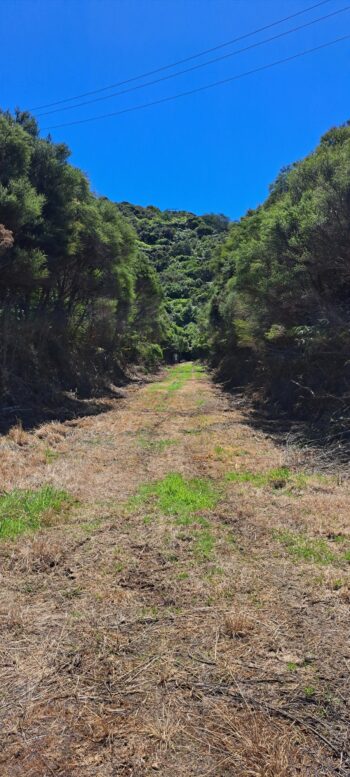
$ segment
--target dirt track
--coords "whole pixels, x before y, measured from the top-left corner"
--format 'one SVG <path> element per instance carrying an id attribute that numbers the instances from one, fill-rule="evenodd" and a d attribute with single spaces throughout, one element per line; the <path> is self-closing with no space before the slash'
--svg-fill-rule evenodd
<path id="1" fill-rule="evenodd" d="M 3 487 L 35 488 L 46 482 L 65 489 L 78 500 L 65 520 L 12 542 L 1 542 L 1 644 L 0 701 L 2 715 L 0 772 L 3 777 L 147 777 L 156 773 L 166 777 L 237 777 L 285 777 L 297 775 L 349 775 L 350 765 L 346 735 L 349 717 L 349 482 L 338 483 L 337 476 L 300 475 L 302 460 L 297 451 L 287 451 L 251 425 L 248 418 L 198 368 L 181 367 L 170 370 L 161 381 L 131 390 L 107 412 L 63 424 L 46 424 L 30 434 L 17 430 L 2 440 L 0 465 Z M 215 504 L 185 515 L 161 508 L 156 489 L 133 499 L 142 485 L 162 481 L 171 473 L 179 473 L 185 483 L 199 477 L 215 491 Z"/>

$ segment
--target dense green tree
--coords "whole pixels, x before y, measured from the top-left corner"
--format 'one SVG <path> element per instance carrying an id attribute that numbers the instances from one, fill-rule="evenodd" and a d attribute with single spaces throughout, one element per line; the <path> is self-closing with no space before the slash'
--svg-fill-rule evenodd
<path id="1" fill-rule="evenodd" d="M 15 117 L 4 113 L 0 114 L 0 371 L 1 393 L 8 400 L 24 393 L 61 387 L 88 389 L 120 374 L 130 360 L 153 363 L 162 356 L 159 345 L 162 329 L 163 301 L 154 269 L 137 247 L 135 233 L 114 203 L 92 195 L 86 175 L 69 164 L 69 149 L 63 144 L 53 144 L 50 139 L 40 139 L 36 122 L 29 114 L 17 111 Z"/>
<path id="2" fill-rule="evenodd" d="M 211 303 L 209 327 L 212 360 L 226 379 L 237 384 L 250 380 L 261 386 L 269 397 L 281 407 L 305 416 L 318 413 L 331 406 L 336 397 L 344 400 L 350 390 L 350 126 L 346 125 L 329 131 L 323 138 L 317 149 L 304 160 L 282 171 L 275 182 L 265 203 L 256 210 L 248 212 L 240 222 L 232 225 L 217 262 L 215 289 Z"/>

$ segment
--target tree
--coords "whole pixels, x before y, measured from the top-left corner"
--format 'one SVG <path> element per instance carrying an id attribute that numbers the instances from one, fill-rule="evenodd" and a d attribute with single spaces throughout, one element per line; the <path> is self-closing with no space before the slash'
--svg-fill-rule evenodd
<path id="1" fill-rule="evenodd" d="M 238 223 L 233 224 L 218 259 L 208 327 L 213 363 L 220 366 L 221 375 L 233 382 L 253 379 L 275 403 L 286 410 L 305 416 L 318 413 L 331 406 L 336 396 L 341 401 L 350 390 L 349 350 L 350 342 L 350 128 L 348 123 L 327 133 L 316 150 L 304 160 L 282 171 L 265 203 L 255 211 L 251 211 Z"/>
<path id="2" fill-rule="evenodd" d="M 162 336 L 160 322 L 162 302 L 154 271 L 145 256 L 137 249 L 135 233 L 115 204 L 92 193 L 86 175 L 69 164 L 69 150 L 65 144 L 53 144 L 50 138 L 41 140 L 35 119 L 28 113 L 17 110 L 14 118 L 8 113 L 0 113 L 0 369 L 1 395 L 16 401 L 17 394 L 50 393 L 53 389 L 78 387 L 87 391 L 124 371 L 130 358 L 147 362 L 147 346 L 157 345 Z M 131 355 L 129 339 L 135 340 Z"/>

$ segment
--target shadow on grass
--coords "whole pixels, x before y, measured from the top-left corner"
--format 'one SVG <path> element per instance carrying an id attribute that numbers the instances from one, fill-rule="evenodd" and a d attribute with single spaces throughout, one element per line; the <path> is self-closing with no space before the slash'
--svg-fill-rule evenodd
<path id="1" fill-rule="evenodd" d="M 51 402 L 29 402 L 22 405 L 5 406 L 0 404 L 0 434 L 5 434 L 15 425 L 20 423 L 24 430 L 29 431 L 46 422 L 53 421 L 61 422 L 109 412 L 113 406 L 112 400 L 121 399 L 124 395 L 123 390 L 117 390 L 108 392 L 102 397 L 79 398 L 67 392 L 63 392 Z"/>
<path id="2" fill-rule="evenodd" d="M 315 467 L 346 465 L 350 462 L 350 425 L 340 421 L 325 414 L 309 419 L 300 419 L 291 417 L 271 403 L 263 402 L 248 386 L 246 390 L 229 388 L 224 384 L 218 383 L 220 387 L 230 400 L 231 406 L 242 411 L 245 424 L 257 431 L 263 432 L 266 436 L 271 438 L 275 443 L 284 447 L 292 446 L 311 453 Z"/>

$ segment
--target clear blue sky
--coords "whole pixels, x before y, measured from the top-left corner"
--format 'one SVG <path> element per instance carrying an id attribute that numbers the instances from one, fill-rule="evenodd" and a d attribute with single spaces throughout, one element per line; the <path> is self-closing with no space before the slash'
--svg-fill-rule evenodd
<path id="1" fill-rule="evenodd" d="M 176 101 L 92 123 L 52 130 L 53 140 L 67 142 L 72 151 L 72 163 L 85 170 L 95 191 L 116 200 L 128 200 L 138 204 L 203 212 L 223 212 L 235 219 L 264 199 L 270 185 L 280 168 L 312 151 L 323 131 L 350 118 L 350 40 L 303 58 L 232 83 Z M 0 107 L 26 109 L 119 81 L 216 45 L 313 4 L 316 0 L 0 0 L 2 33 L 0 51 Z M 257 67 L 350 32 L 349 11 L 257 49 L 134 93 L 40 119 L 41 127 L 113 111 L 189 89 Z M 217 54 L 228 52 L 345 6 L 348 0 L 332 0 L 324 6 Z"/>

